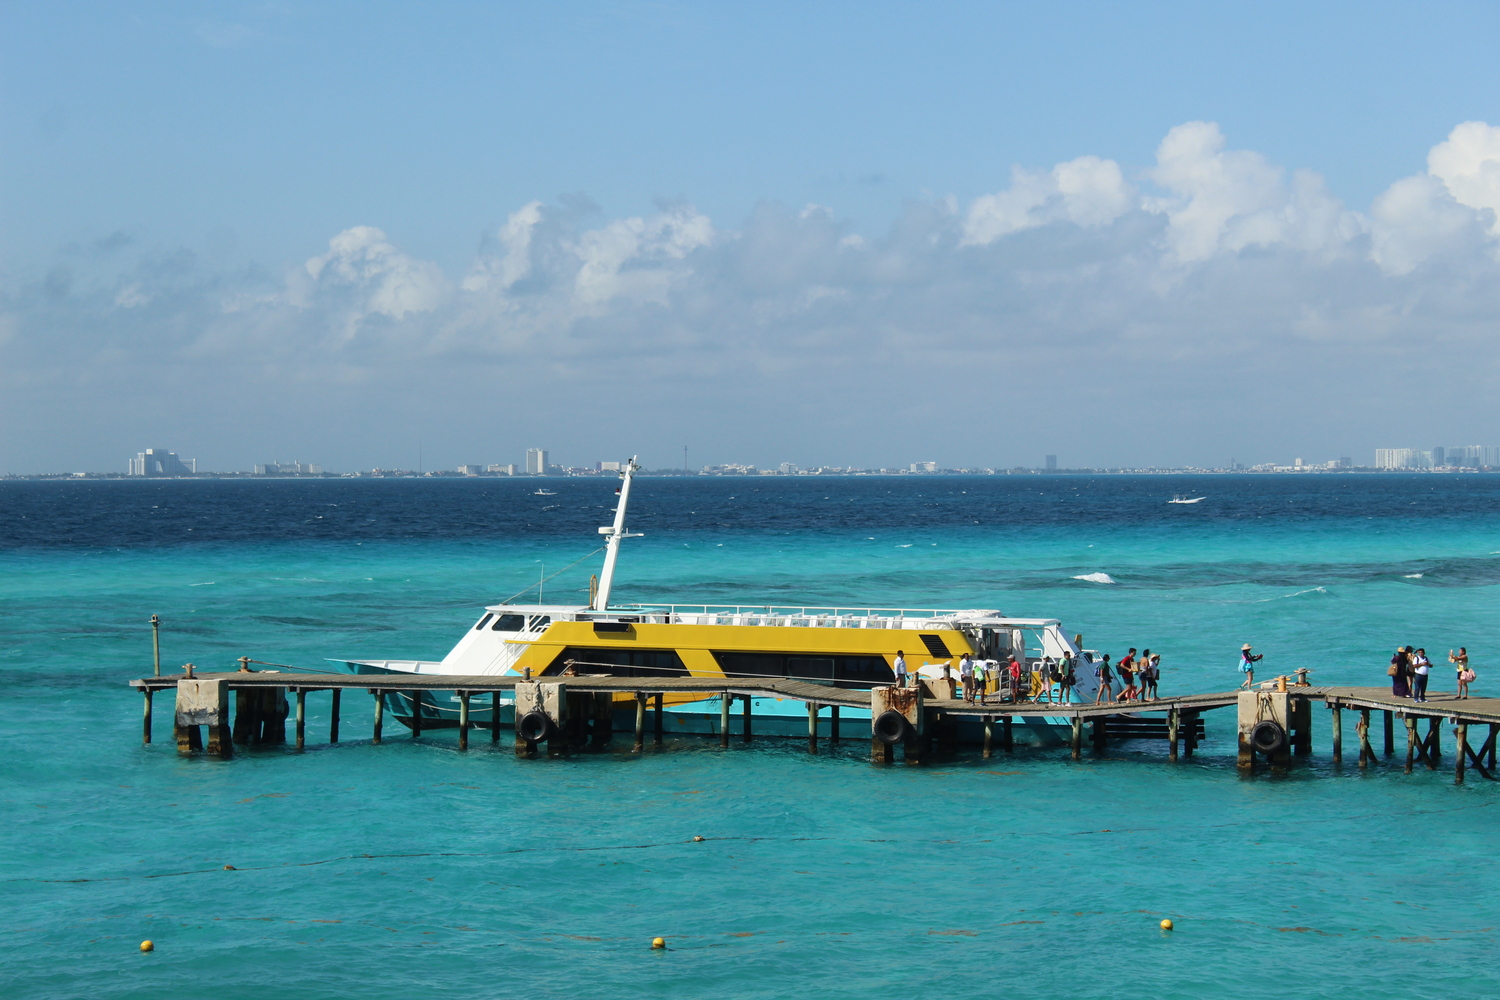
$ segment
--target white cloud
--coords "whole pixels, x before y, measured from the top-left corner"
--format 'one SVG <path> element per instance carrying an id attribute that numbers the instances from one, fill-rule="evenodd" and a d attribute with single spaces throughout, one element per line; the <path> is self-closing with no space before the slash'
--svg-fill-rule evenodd
<path id="1" fill-rule="evenodd" d="M 618 297 L 641 301 L 662 302 L 671 281 L 686 269 L 670 266 L 713 240 L 714 231 L 710 219 L 687 206 L 681 206 L 649 218 L 633 217 L 616 220 L 599 229 L 582 234 L 572 248 L 582 263 L 575 277 L 575 289 L 581 304 L 597 304 Z"/>
<path id="2" fill-rule="evenodd" d="M 1118 163 L 1094 156 L 1083 156 L 1055 166 L 1048 174 L 1013 168 L 1011 186 L 1004 191 L 979 197 L 970 206 L 965 218 L 963 240 L 964 245 L 986 245 L 1009 234 L 1064 219 L 1081 226 L 1105 226 L 1117 219 L 1132 207 L 1133 189 L 1127 184 Z"/>
<path id="3" fill-rule="evenodd" d="M 507 289 L 526 276 L 532 268 L 530 249 L 534 231 L 542 218 L 543 207 L 541 202 L 533 201 L 511 214 L 497 236 L 506 252 L 500 257 L 486 255 L 477 259 L 461 284 L 466 291 L 482 291 L 488 289 Z"/>
<path id="4" fill-rule="evenodd" d="M 440 267 L 433 263 L 416 259 L 398 250 L 380 229 L 369 226 L 354 226 L 331 238 L 328 253 L 307 260 L 304 267 L 313 284 L 313 289 L 293 287 L 294 300 L 306 303 L 309 292 L 328 290 L 353 294 L 354 300 L 344 319 L 343 336 L 352 336 L 360 321 L 368 315 L 380 315 L 396 320 L 437 309 L 449 294 L 449 285 Z"/>
<path id="5" fill-rule="evenodd" d="M 1452 198 L 1459 204 L 1477 210 L 1489 212 L 1489 228 L 1491 233 L 1500 236 L 1500 128 L 1477 121 L 1469 121 L 1456 126 L 1446 140 L 1433 148 L 1428 155 L 1428 172 L 1443 182 Z"/>

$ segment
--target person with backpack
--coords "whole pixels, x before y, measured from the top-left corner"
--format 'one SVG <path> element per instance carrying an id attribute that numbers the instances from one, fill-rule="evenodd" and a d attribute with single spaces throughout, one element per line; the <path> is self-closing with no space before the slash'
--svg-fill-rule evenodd
<path id="1" fill-rule="evenodd" d="M 1146 699 L 1153 701 L 1158 700 L 1158 683 L 1160 675 L 1160 654 L 1153 654 L 1144 676 L 1146 684 Z"/>
<path id="2" fill-rule="evenodd" d="M 1104 700 L 1113 701 L 1112 685 L 1113 679 L 1109 656 L 1106 652 L 1095 669 L 1095 675 L 1098 680 L 1098 687 L 1094 704 L 1098 704 Z"/>

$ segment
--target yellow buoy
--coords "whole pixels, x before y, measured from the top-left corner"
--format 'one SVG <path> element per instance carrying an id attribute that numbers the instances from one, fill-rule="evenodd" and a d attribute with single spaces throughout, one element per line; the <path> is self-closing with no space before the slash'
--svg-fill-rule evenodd
<path id="1" fill-rule="evenodd" d="M 1160 923 L 1161 930 L 1169 931 L 1173 929 L 1173 921 L 1170 919 L 1163 919 Z"/>
<path id="2" fill-rule="evenodd" d="M 154 951 L 154 943 L 150 940 L 141 941 L 140 948 L 141 952 L 146 953 Z"/>
<path id="3" fill-rule="evenodd" d="M 666 944 L 665 939 L 661 937 L 655 937 L 652 942 L 651 948 L 656 949 L 664 949 Z"/>

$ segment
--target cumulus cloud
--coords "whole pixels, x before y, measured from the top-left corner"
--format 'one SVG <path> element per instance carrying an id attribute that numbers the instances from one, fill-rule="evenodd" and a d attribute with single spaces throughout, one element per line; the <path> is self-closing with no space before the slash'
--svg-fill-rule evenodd
<path id="1" fill-rule="evenodd" d="M 688 204 L 669 204 L 650 214 L 610 218 L 581 203 L 526 203 L 495 225 L 481 250 L 454 280 L 373 225 L 354 225 L 331 237 L 327 249 L 286 272 L 210 273 L 189 253 L 73 255 L 1 290 L 0 380 L 113 380 L 138 357 L 179 364 L 202 380 L 263 377 L 269 394 L 288 376 L 340 385 L 386 384 L 385 400 L 413 390 L 458 406 L 457 380 L 486 377 L 482 398 L 504 384 L 504 399 L 569 398 L 572 411 L 611 421 L 594 408 L 630 372 L 632 420 L 680 406 L 671 426 L 722 418 L 726 427 L 804 435 L 807 419 L 845 421 L 864 437 L 946 427 L 954 434 L 972 434 L 970 421 L 1098 420 L 1096 409 L 1006 404 L 1035 371 L 1110 391 L 1121 380 L 1149 384 L 1171 372 L 1172 388 L 1153 397 L 1169 410 L 1197 383 L 1253 370 L 1275 385 L 1309 386 L 1298 373 L 1407 370 L 1441 356 L 1463 356 L 1465 378 L 1500 369 L 1492 332 L 1499 319 L 1500 129 L 1466 122 L 1431 150 L 1426 173 L 1397 180 L 1363 212 L 1342 205 L 1315 172 L 1280 167 L 1258 152 L 1233 149 L 1216 124 L 1189 121 L 1164 136 L 1153 163 L 1130 169 L 1098 156 L 1082 156 L 1043 170 L 1015 169 L 1004 187 L 964 204 L 953 198 L 913 202 L 886 233 L 862 233 L 830 207 L 765 204 L 734 226 L 720 226 Z M 1244 413 L 1211 395 L 1159 433 L 1236 433 Z M 951 405 L 950 393 L 972 384 L 974 405 Z M 549 391 L 552 397 L 524 397 L 522 385 Z"/>
<path id="2" fill-rule="evenodd" d="M 1034 172 L 1017 168 L 1013 169 L 1011 186 L 1006 191 L 980 196 L 970 205 L 965 218 L 963 242 L 968 245 L 986 245 L 1012 233 L 1064 219 L 1080 226 L 1103 226 L 1113 222 L 1132 207 L 1133 191 L 1116 162 L 1094 156 L 1083 156 L 1055 166 L 1050 172 Z"/>

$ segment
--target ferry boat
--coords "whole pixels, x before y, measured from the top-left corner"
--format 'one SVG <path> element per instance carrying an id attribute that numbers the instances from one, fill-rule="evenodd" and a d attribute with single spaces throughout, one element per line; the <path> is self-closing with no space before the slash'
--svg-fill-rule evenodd
<path id="1" fill-rule="evenodd" d="M 441 661 L 332 659 L 340 670 L 360 674 L 559 676 L 573 660 L 577 673 L 635 677 L 770 677 L 804 679 L 843 688 L 867 688 L 895 683 L 894 660 L 903 654 L 911 673 L 935 679 L 956 674 L 962 654 L 998 665 L 1016 657 L 1028 673 L 1047 656 L 1056 662 L 1068 653 L 1076 664 L 1072 702 L 1091 702 L 1097 690 L 1092 651 L 1082 650 L 1056 619 L 1011 617 L 994 610 L 657 604 L 612 605 L 610 596 L 622 542 L 642 535 L 627 531 L 627 509 L 637 464 L 634 458 L 623 468 L 613 524 L 598 529 L 606 539 L 603 568 L 589 605 L 489 605 Z M 420 711 L 422 729 L 457 726 L 459 707 L 455 691 L 386 694 L 386 710 L 409 728 Z M 665 697 L 664 730 L 669 733 L 718 734 L 721 720 L 721 695 L 684 694 Z M 757 735 L 806 736 L 806 715 L 802 703 L 768 697 L 751 700 Z M 1040 703 L 1035 716 L 1017 717 L 1012 724 L 1016 742 L 1043 745 L 1065 743 L 1071 730 L 1067 718 L 1046 716 L 1046 703 Z M 845 708 L 840 714 L 840 737 L 869 737 L 869 711 Z M 616 730 L 633 727 L 634 701 L 628 694 L 618 699 Z M 489 727 L 492 706 L 481 701 L 470 708 L 471 726 Z M 513 702 L 507 695 L 500 702 L 501 726 L 513 726 Z M 1061 699 L 1060 686 L 1050 685 L 1049 697 Z"/>

